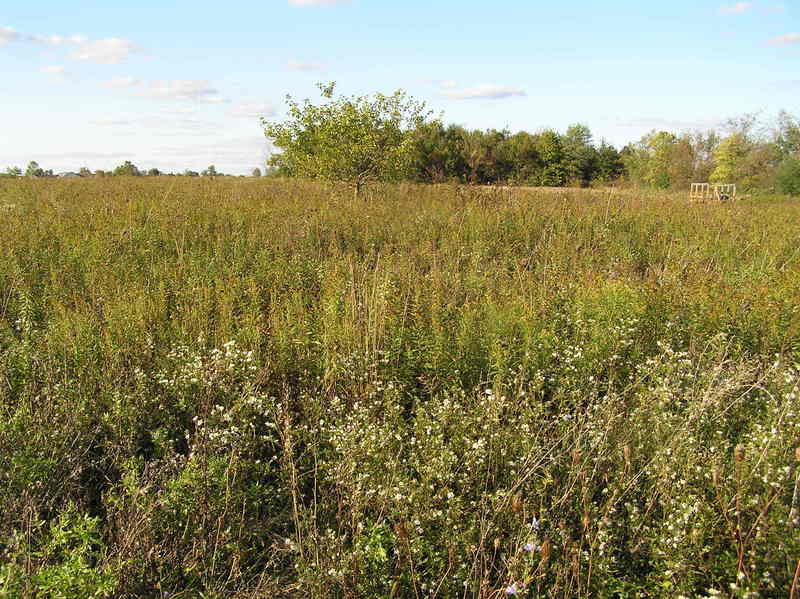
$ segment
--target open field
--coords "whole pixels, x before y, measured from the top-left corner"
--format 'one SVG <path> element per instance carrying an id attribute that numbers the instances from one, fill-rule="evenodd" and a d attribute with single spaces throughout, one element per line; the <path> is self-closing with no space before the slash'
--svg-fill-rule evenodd
<path id="1" fill-rule="evenodd" d="M 800 561 L 800 200 L 773 197 L 726 204 L 689 205 L 684 197 L 615 191 L 477 189 L 454 186 L 389 186 L 373 189 L 365 202 L 325 187 L 293 180 L 117 179 L 0 181 L 0 598 L 174 597 L 404 597 L 558 597 L 710 597 L 788 597 Z"/>

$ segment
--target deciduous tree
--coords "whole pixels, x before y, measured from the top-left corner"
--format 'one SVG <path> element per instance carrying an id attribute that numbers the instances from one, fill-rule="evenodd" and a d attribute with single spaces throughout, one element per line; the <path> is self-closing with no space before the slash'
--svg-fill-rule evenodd
<path id="1" fill-rule="evenodd" d="M 282 122 L 262 120 L 265 134 L 281 152 L 272 156 L 271 163 L 287 174 L 306 178 L 345 182 L 352 187 L 356 196 L 360 195 L 364 186 L 370 182 L 396 180 L 410 174 L 414 158 L 415 138 L 413 132 L 425 122 L 427 115 L 423 103 L 410 98 L 405 92 L 399 90 L 391 95 L 334 97 L 335 83 L 318 84 L 324 103 L 316 105 L 307 100 L 301 104 L 287 95 L 288 118 Z"/>

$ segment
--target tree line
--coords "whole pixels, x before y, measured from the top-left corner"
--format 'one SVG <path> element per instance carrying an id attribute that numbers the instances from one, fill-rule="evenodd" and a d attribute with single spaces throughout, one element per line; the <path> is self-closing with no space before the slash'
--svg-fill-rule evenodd
<path id="1" fill-rule="evenodd" d="M 444 125 L 438 121 L 423 124 L 415 133 L 416 140 L 410 178 L 423 182 L 442 182 L 456 180 L 465 183 L 489 185 L 496 184 L 545 186 L 587 186 L 594 183 L 611 183 L 623 177 L 626 171 L 622 153 L 606 141 L 595 144 L 589 126 L 582 124 L 571 125 L 562 135 L 552 129 L 533 133 L 523 131 L 513 134 L 506 130 L 470 130 L 458 125 Z"/>
<path id="2" fill-rule="evenodd" d="M 692 182 L 734 183 L 746 190 L 775 191 L 790 194 L 800 194 L 800 119 L 782 110 L 774 121 L 766 121 L 753 114 L 730 119 L 717 130 L 679 134 L 663 131 L 653 131 L 634 144 L 627 145 L 622 152 L 626 179 L 640 185 L 661 189 L 687 189 Z"/>
<path id="3" fill-rule="evenodd" d="M 429 183 L 454 182 L 485 185 L 578 186 L 624 183 L 658 189 L 688 189 L 692 182 L 735 183 L 747 190 L 775 191 L 792 194 L 800 193 L 800 120 L 784 111 L 772 122 L 763 122 L 755 114 L 729 120 L 716 131 L 676 133 L 655 130 L 619 149 L 603 140 L 596 141 L 587 124 L 571 124 L 563 134 L 549 128 L 537 132 L 498 130 L 473 130 L 433 118 L 423 104 L 399 90 L 390 96 L 334 96 L 335 83 L 319 84 L 322 103 L 298 102 L 287 95 L 287 118 L 281 121 L 262 120 L 265 134 L 278 150 L 267 163 L 278 175 L 344 182 L 352 186 L 357 194 L 368 182 L 406 180 Z"/>
<path id="4" fill-rule="evenodd" d="M 214 165 L 212 165 L 200 172 L 187 169 L 182 172 L 176 173 L 165 172 L 156 168 L 142 169 L 138 167 L 129 160 L 110 170 L 98 170 L 92 171 L 87 167 L 82 167 L 76 172 L 71 172 L 55 174 L 52 169 L 45 170 L 35 161 L 30 161 L 24 172 L 18 167 L 8 167 L 4 172 L 0 173 L 0 177 L 9 178 L 23 177 L 34 178 L 42 178 L 62 176 L 67 175 L 85 177 L 131 176 L 136 177 L 151 176 L 171 176 L 204 177 L 231 176 L 218 171 Z M 254 169 L 253 176 L 261 176 L 260 169 Z"/>

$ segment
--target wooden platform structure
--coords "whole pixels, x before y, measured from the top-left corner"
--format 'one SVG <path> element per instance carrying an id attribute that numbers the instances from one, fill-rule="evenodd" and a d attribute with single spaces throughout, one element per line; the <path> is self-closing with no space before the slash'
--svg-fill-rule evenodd
<path id="1" fill-rule="evenodd" d="M 736 199 L 736 184 L 718 184 L 712 185 L 708 183 L 691 183 L 689 199 L 694 202 L 701 202 L 713 200 L 718 201 L 731 201 Z"/>

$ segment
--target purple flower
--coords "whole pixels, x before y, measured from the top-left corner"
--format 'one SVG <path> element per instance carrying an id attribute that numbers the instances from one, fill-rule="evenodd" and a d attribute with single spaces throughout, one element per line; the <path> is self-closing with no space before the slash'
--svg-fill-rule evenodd
<path id="1" fill-rule="evenodd" d="M 505 589 L 505 594 L 508 596 L 516 595 L 517 593 L 517 588 L 516 584 L 512 584 Z"/>
<path id="2" fill-rule="evenodd" d="M 534 550 L 535 549 L 535 545 L 531 543 L 526 543 L 523 548 L 524 548 L 525 551 L 529 552 Z"/>

